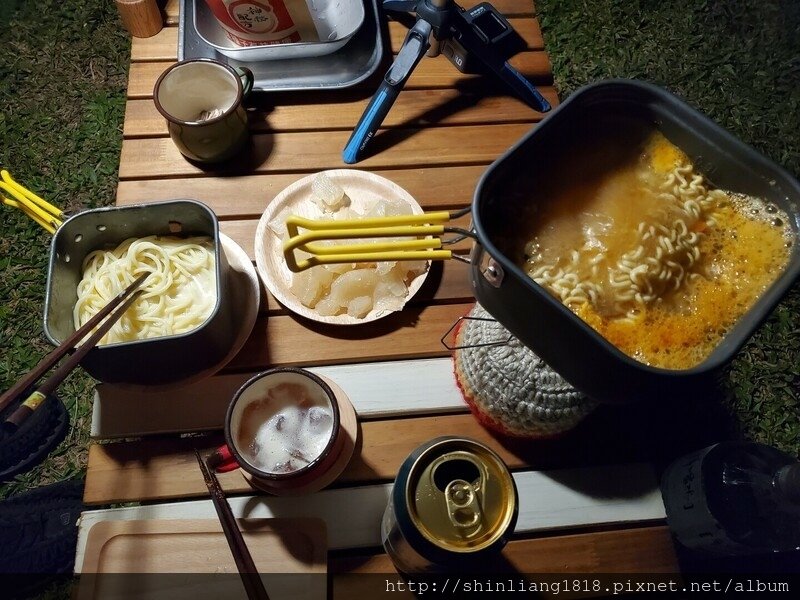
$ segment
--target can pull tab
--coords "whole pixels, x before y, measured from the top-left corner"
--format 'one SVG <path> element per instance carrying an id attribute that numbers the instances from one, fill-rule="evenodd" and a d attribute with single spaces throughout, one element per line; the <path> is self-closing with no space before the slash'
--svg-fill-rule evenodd
<path id="1" fill-rule="evenodd" d="M 450 482 L 447 486 L 445 491 L 445 495 L 449 518 L 454 527 L 461 529 L 471 529 L 482 524 L 483 516 L 477 492 L 478 488 L 465 480 L 457 479 Z"/>

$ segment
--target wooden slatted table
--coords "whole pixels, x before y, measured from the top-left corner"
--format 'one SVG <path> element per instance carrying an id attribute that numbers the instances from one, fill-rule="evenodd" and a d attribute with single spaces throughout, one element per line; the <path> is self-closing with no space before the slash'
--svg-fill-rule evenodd
<path id="1" fill-rule="evenodd" d="M 392 572 L 391 562 L 379 550 L 378 525 L 392 479 L 405 456 L 418 445 L 438 435 L 457 434 L 477 438 L 497 450 L 515 473 L 520 491 L 520 524 L 504 555 L 518 570 L 528 572 L 675 572 L 677 565 L 652 467 L 642 463 L 636 447 L 614 432 L 614 417 L 600 414 L 561 440 L 515 443 L 495 439 L 470 416 L 454 382 L 449 354 L 439 339 L 474 304 L 466 266 L 451 260 L 434 267 L 424 287 L 404 311 L 372 324 L 354 327 L 323 326 L 292 316 L 263 289 L 258 320 L 244 348 L 219 375 L 178 392 L 143 394 L 100 384 L 96 393 L 93 435 L 99 440 L 90 447 L 85 496 L 87 504 L 142 501 L 156 504 L 141 508 L 87 512 L 82 520 L 81 545 L 93 522 L 123 518 L 174 518 L 213 515 L 191 448 L 217 446 L 224 411 L 233 390 L 252 373 L 278 364 L 312 367 L 335 380 L 348 393 L 359 415 L 361 439 L 353 460 L 334 488 L 297 500 L 233 497 L 235 511 L 255 502 L 262 516 L 291 513 L 322 516 L 328 523 L 333 573 Z M 197 199 L 211 206 L 221 220 L 221 229 L 252 257 L 256 222 L 275 193 L 305 174 L 329 168 L 342 168 L 341 151 L 376 85 L 375 80 L 351 90 L 319 93 L 281 93 L 261 98 L 250 116 L 254 150 L 239 165 L 203 170 L 184 160 L 168 137 L 166 128 L 151 99 L 155 80 L 177 57 L 177 1 L 170 0 L 166 7 L 168 26 L 153 38 L 133 39 L 117 205 L 181 197 Z M 389 178 L 408 190 L 427 209 L 466 207 L 483 170 L 543 116 L 500 91 L 493 80 L 460 75 L 444 57 L 424 59 L 396 103 L 375 142 L 385 148 L 357 165 Z M 530 0 L 494 0 L 529 45 L 511 61 L 557 105 L 550 65 Z M 236 471 L 220 477 L 230 495 L 253 493 Z M 390 50 L 397 52 L 406 30 L 392 21 L 388 24 Z M 348 597 L 353 581 L 334 577 L 334 596 Z M 343 515 L 343 506 L 360 505 L 359 515 Z M 212 430 L 206 437 L 177 435 Z M 594 480 L 602 494 L 590 491 Z"/>

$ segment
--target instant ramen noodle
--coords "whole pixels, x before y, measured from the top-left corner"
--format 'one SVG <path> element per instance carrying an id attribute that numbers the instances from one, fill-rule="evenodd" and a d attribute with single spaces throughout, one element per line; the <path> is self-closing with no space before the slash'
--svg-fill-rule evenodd
<path id="1" fill-rule="evenodd" d="M 521 261 L 525 272 L 623 352 L 645 364 L 672 369 L 688 369 L 702 362 L 787 265 L 794 238 L 786 213 L 759 199 L 714 188 L 696 169 L 687 156 L 659 132 L 652 132 L 630 148 L 621 140 L 618 147 L 584 150 L 577 162 L 581 169 L 560 180 L 563 185 L 546 190 L 532 214 L 526 215 L 528 236 L 522 243 Z M 626 139 L 623 130 L 618 140 Z"/>

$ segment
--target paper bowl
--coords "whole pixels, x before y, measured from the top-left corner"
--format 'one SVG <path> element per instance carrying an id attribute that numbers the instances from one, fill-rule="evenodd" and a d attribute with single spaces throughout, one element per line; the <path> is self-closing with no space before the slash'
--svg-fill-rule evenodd
<path id="1" fill-rule="evenodd" d="M 259 220 L 254 245 L 257 271 L 265 286 L 282 305 L 296 314 L 321 323 L 348 325 L 367 323 L 387 316 L 398 311 L 373 309 L 362 319 L 345 314 L 333 316 L 322 316 L 313 309 L 303 305 L 290 289 L 293 274 L 286 264 L 282 250 L 282 240 L 269 225 L 287 208 L 293 214 L 310 218 L 319 218 L 311 195 L 311 185 L 317 174 L 313 174 L 299 180 L 283 190 L 271 201 Z M 351 200 L 351 207 L 362 212 L 379 199 L 398 200 L 409 205 L 414 214 L 422 214 L 423 210 L 413 197 L 404 189 L 387 179 L 366 171 L 342 169 L 325 171 L 326 175 L 343 188 Z M 419 290 L 428 274 L 429 269 L 408 283 L 408 292 L 403 305 Z"/>

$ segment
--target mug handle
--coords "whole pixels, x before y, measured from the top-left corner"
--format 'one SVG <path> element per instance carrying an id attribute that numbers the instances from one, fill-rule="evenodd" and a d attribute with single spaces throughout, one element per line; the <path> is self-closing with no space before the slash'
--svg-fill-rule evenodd
<path id="1" fill-rule="evenodd" d="M 232 471 L 239 468 L 239 465 L 232 453 L 230 449 L 227 445 L 222 445 L 213 452 L 207 459 L 207 464 L 216 472 L 222 473 Z"/>
<path id="2" fill-rule="evenodd" d="M 237 66 L 238 67 L 233 67 L 238 74 L 242 84 L 243 94 L 243 100 L 247 98 L 252 91 L 254 84 L 254 77 L 253 73 L 249 68 Z"/>

